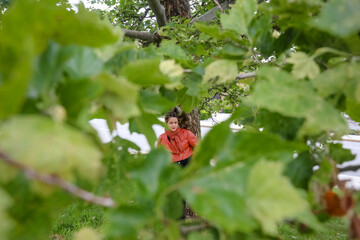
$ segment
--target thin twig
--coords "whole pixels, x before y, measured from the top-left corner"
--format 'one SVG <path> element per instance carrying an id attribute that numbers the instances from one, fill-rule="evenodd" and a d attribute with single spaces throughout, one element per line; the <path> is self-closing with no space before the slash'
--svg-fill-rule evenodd
<path id="1" fill-rule="evenodd" d="M 189 233 L 190 232 L 202 230 L 210 227 L 211 226 L 207 223 L 201 223 L 203 224 L 195 225 L 185 226 L 181 226 L 180 231 L 183 236 Z"/>
<path id="2" fill-rule="evenodd" d="M 255 72 L 250 72 L 248 73 L 243 73 L 239 74 L 236 78 L 237 80 L 242 79 L 250 78 L 255 77 Z"/>
<path id="3" fill-rule="evenodd" d="M 222 12 L 223 14 L 224 12 L 224 10 L 223 9 L 217 0 L 214 0 L 214 1 L 218 7 Z"/>
<path id="4" fill-rule="evenodd" d="M 66 181 L 54 175 L 40 173 L 33 169 L 21 163 L 14 160 L 4 153 L 0 151 L 0 159 L 7 164 L 13 167 L 22 171 L 29 179 L 33 179 L 51 185 L 56 186 L 84 200 L 92 203 L 107 207 L 115 207 L 115 203 L 113 199 L 109 197 L 103 197 L 97 196 L 92 193 L 82 189 L 73 184 Z"/>

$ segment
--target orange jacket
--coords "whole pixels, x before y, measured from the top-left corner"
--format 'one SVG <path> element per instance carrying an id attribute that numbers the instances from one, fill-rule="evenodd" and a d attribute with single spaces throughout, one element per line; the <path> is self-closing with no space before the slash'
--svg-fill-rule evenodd
<path id="1" fill-rule="evenodd" d="M 172 161 L 174 162 L 183 160 L 189 157 L 193 154 L 193 147 L 197 144 L 198 140 L 194 134 L 191 131 L 184 129 L 179 128 L 179 132 L 178 135 L 181 141 L 180 146 L 178 146 L 180 150 L 180 153 L 176 153 L 176 150 L 171 144 L 166 133 L 161 134 L 158 140 L 157 146 L 158 144 L 162 145 L 166 148 L 171 151 L 172 155 Z"/>

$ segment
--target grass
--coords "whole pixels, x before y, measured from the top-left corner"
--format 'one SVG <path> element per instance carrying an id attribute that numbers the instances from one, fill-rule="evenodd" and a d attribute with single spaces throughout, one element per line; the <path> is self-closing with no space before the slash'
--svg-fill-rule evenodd
<path id="1" fill-rule="evenodd" d="M 80 203 L 76 203 L 67 208 L 58 218 L 53 226 L 51 240 L 71 240 L 74 233 L 84 227 L 91 227 L 99 230 L 104 221 L 104 211 L 102 207 Z M 348 225 L 343 219 L 331 219 L 325 223 L 325 227 L 326 231 L 319 233 L 309 232 L 311 233 L 300 233 L 295 226 L 285 223 L 280 224 L 278 228 L 279 236 L 279 240 L 330 240 L 348 240 Z M 190 239 L 206 240 L 213 239 L 213 234 L 207 231 L 212 231 L 208 229 L 197 233 L 193 233 Z"/>
<path id="2" fill-rule="evenodd" d="M 278 230 L 281 240 L 295 240 L 293 239 L 302 240 L 348 240 L 348 225 L 343 219 L 337 219 L 333 218 L 335 219 L 331 219 L 325 223 L 325 231 L 320 233 L 312 233 L 314 232 L 306 233 L 300 233 L 296 227 L 285 223 L 279 225 Z"/>
<path id="3" fill-rule="evenodd" d="M 74 233 L 82 228 L 87 227 L 91 227 L 97 229 L 102 225 L 103 221 L 103 208 L 95 205 L 91 205 L 84 203 L 74 203 L 64 211 L 55 222 L 53 226 L 51 240 L 71 240 Z"/>

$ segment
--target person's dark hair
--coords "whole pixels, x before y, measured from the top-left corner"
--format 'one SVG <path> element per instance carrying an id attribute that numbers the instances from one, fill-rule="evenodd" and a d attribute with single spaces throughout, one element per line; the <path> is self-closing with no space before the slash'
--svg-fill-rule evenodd
<path id="1" fill-rule="evenodd" d="M 172 111 L 171 111 L 167 113 L 166 112 L 165 118 L 165 122 L 168 123 L 169 119 L 172 117 L 174 117 L 178 119 L 178 117 L 176 113 Z"/>

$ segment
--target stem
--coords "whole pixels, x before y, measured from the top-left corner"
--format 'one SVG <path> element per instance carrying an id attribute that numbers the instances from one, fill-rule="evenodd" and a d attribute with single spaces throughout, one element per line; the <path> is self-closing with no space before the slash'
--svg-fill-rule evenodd
<path id="1" fill-rule="evenodd" d="M 156 17 L 159 28 L 166 25 L 167 23 L 166 17 L 165 14 L 165 10 L 163 6 L 161 5 L 159 0 L 147 0 L 148 3 L 150 7 L 154 13 Z"/>
<path id="2" fill-rule="evenodd" d="M 73 184 L 62 179 L 54 175 L 40 173 L 33 169 L 21 163 L 14 160 L 4 153 L 0 151 L 0 159 L 7 164 L 13 167 L 22 171 L 28 179 L 32 179 L 51 185 L 56 186 L 86 201 L 100 205 L 106 207 L 115 207 L 115 203 L 113 199 L 109 197 L 103 197 L 97 196 L 92 193 L 82 189 Z"/>

